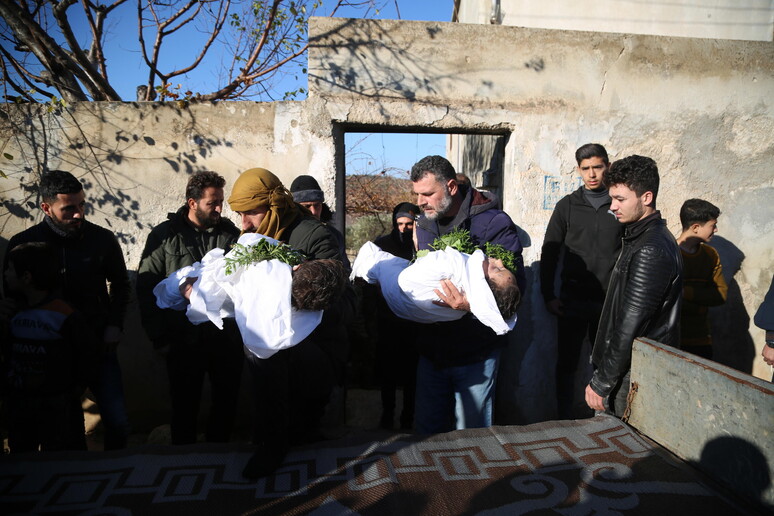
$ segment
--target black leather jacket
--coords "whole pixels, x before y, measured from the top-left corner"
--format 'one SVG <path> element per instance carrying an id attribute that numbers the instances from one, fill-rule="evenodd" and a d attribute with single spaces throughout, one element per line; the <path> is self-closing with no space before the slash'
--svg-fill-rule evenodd
<path id="1" fill-rule="evenodd" d="M 679 324 L 682 295 L 682 259 L 677 245 L 660 214 L 656 213 L 642 220 L 626 226 L 621 254 L 613 270 L 592 355 L 592 361 L 596 369 L 590 383 L 592 389 L 600 396 L 606 397 L 630 368 L 633 339 L 640 337 L 646 337 L 668 345 L 679 346 Z"/>

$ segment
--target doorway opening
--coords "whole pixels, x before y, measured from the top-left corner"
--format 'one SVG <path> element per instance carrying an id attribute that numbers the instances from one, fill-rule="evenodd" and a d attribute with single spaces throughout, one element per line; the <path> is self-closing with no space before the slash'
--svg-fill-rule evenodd
<path id="1" fill-rule="evenodd" d="M 346 247 L 352 259 L 362 244 L 392 231 L 392 209 L 401 202 L 416 202 L 410 179 L 410 172 L 412 165 L 427 155 L 440 155 L 449 159 L 458 174 L 464 174 L 474 188 L 489 191 L 501 197 L 502 193 L 504 156 L 508 135 L 498 134 L 431 133 L 426 132 L 376 132 L 344 130 L 337 150 L 340 151 L 337 197 L 344 200 L 336 205 L 342 213 L 337 220 L 345 229 Z"/>

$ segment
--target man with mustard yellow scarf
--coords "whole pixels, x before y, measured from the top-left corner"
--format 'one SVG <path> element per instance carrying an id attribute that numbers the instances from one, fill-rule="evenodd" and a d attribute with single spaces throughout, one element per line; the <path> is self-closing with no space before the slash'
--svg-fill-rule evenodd
<path id="1" fill-rule="evenodd" d="M 337 371 L 347 359 L 337 347 L 336 330 L 342 323 L 342 313 L 351 308 L 344 296 L 341 301 L 325 312 L 322 323 L 309 337 L 297 345 L 278 352 L 268 359 L 260 359 L 247 351 L 247 361 L 252 376 L 254 415 L 253 442 L 257 449 L 243 471 L 245 477 L 255 479 L 271 474 L 281 465 L 290 445 L 314 440 L 319 431 L 319 423 L 337 376 Z M 235 182 L 228 202 L 232 210 L 239 214 L 242 232 L 254 232 L 276 239 L 303 253 L 309 259 L 340 259 L 337 244 L 330 232 L 305 208 L 294 202 L 292 195 L 275 175 L 266 169 L 255 168 L 244 171 Z"/>

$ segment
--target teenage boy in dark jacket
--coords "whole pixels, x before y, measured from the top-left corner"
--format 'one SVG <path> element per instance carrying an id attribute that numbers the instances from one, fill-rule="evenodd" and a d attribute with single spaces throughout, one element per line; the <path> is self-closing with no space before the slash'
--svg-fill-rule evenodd
<path id="1" fill-rule="evenodd" d="M 594 414 L 585 403 L 583 389 L 590 378 L 589 358 L 612 269 L 620 252 L 623 227 L 610 210 L 611 198 L 602 180 L 609 167 L 608 154 L 603 146 L 598 144 L 586 144 L 577 149 L 575 155 L 583 185 L 558 202 L 550 219 L 543 243 L 540 265 L 541 290 L 547 310 L 557 317 L 558 338 L 556 376 L 558 419 L 571 419 L 590 417 Z M 561 288 L 557 297 L 555 286 L 556 270 L 561 270 Z"/>
<path id="2" fill-rule="evenodd" d="M 205 437 L 208 442 L 226 442 L 230 439 L 236 414 L 243 360 L 242 341 L 234 320 L 226 319 L 223 332 L 210 322 L 194 325 L 188 321 L 184 311 L 158 308 L 152 289 L 170 273 L 201 260 L 207 252 L 215 248 L 229 250 L 238 239 L 239 231 L 232 222 L 221 217 L 225 179 L 214 172 L 199 172 L 190 177 L 186 190 L 186 204 L 153 229 L 147 239 L 138 271 L 137 292 L 143 327 L 156 348 L 166 356 L 172 407 L 171 434 L 173 444 L 189 444 L 197 441 L 197 423 L 204 376 L 208 375 L 212 390 L 212 407 L 209 415 Z"/>
<path id="3" fill-rule="evenodd" d="M 659 184 L 659 176 L 656 164 L 651 158 L 633 155 L 613 163 L 604 179 L 612 197 L 611 208 L 620 222 L 625 225 L 622 250 L 613 270 L 592 354 L 592 360 L 595 370 L 585 393 L 587 405 L 597 411 L 605 410 L 619 417 L 625 417 L 626 402 L 630 387 L 630 371 L 633 340 L 639 337 L 646 337 L 667 345 L 679 347 L 680 338 L 679 323 L 682 294 L 682 263 L 679 248 L 656 207 Z"/>
<path id="4" fill-rule="evenodd" d="M 417 390 L 415 424 L 419 433 L 439 433 L 456 429 L 492 426 L 496 375 L 501 348 L 507 344 L 507 337 L 498 335 L 469 314 L 459 320 L 422 326 L 418 332 L 417 340 L 421 354 L 417 371 Z M 449 161 L 440 156 L 428 156 L 416 163 L 411 169 L 411 178 L 418 205 L 424 213 L 416 223 L 417 250 L 429 249 L 434 239 L 457 228 L 468 230 L 475 245 L 482 246 L 487 242 L 500 245 L 515 254 L 518 268 L 516 274 L 518 286 L 523 295 L 526 281 L 523 267 L 522 248 L 515 225 L 506 213 L 496 208 L 498 201 L 493 195 L 457 183 L 455 170 Z M 469 312 L 468 300 L 448 281 L 443 281 L 440 304 Z"/>
<path id="5" fill-rule="evenodd" d="M 126 411 L 121 371 L 116 351 L 121 335 L 130 289 L 127 271 L 122 251 L 114 233 L 85 219 L 86 201 L 82 183 L 69 172 L 54 170 L 43 174 L 39 185 L 42 210 L 45 216 L 43 221 L 12 237 L 8 246 L 9 250 L 24 242 L 45 242 L 50 244 L 61 260 L 61 290 L 63 298 L 85 316 L 101 346 L 96 372 L 89 387 L 95 397 L 105 429 L 104 449 L 117 449 L 125 447 L 130 430 Z"/>

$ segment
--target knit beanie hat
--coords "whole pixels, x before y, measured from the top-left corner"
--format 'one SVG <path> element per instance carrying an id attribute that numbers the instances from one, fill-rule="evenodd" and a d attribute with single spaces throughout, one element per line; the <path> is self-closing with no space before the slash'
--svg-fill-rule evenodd
<path id="1" fill-rule="evenodd" d="M 324 194 L 315 178 L 309 175 L 302 175 L 295 178 L 291 184 L 290 191 L 293 195 L 293 199 L 298 203 L 307 202 L 324 202 Z"/>
<path id="2" fill-rule="evenodd" d="M 263 168 L 254 168 L 245 171 L 239 176 L 234 184 L 228 202 L 232 210 L 239 212 L 249 211 L 261 207 L 267 207 L 270 209 L 255 232 L 281 241 L 283 231 L 294 222 L 297 217 L 301 216 L 301 211 L 294 201 L 292 196 L 273 173 Z"/>

